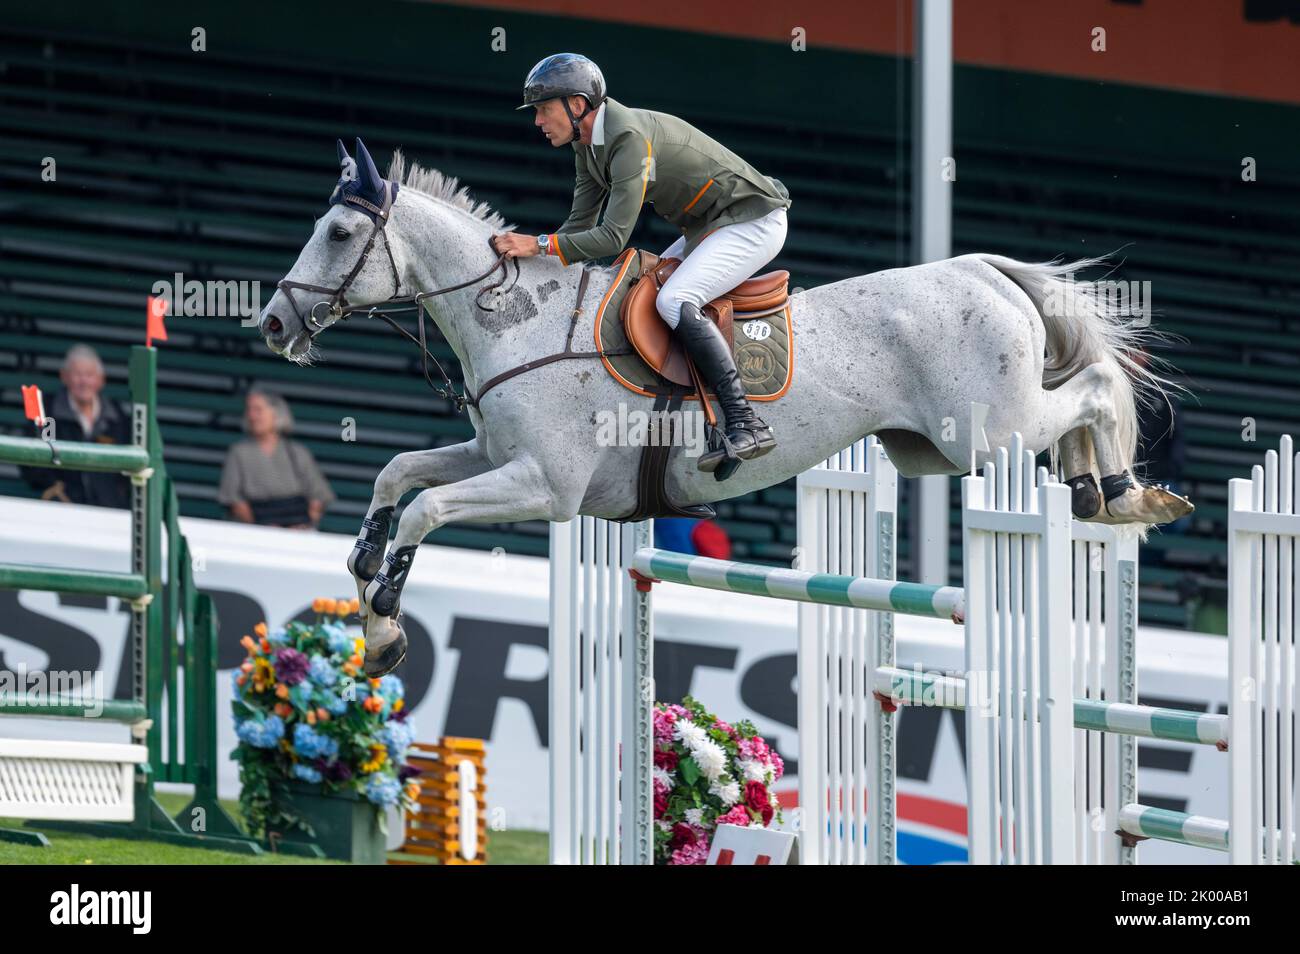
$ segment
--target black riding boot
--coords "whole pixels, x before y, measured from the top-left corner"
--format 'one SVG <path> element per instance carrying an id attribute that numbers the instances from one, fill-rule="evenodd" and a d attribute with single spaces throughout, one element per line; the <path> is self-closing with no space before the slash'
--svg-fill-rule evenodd
<path id="1" fill-rule="evenodd" d="M 749 404 L 728 344 L 717 326 L 692 303 L 683 303 L 676 334 L 710 390 L 715 394 L 725 419 L 725 437 L 721 437 L 721 445 L 702 455 L 697 462 L 698 469 L 707 472 L 718 471 L 718 479 L 725 479 L 741 461 L 760 457 L 777 445 L 772 431 L 753 411 Z"/>

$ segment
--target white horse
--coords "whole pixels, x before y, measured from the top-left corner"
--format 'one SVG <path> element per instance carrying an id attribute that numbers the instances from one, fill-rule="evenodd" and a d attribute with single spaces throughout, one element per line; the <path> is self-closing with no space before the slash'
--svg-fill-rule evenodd
<path id="1" fill-rule="evenodd" d="M 1114 523 L 1156 524 L 1191 513 L 1191 504 L 1166 490 L 1129 479 L 1135 462 L 1138 396 L 1163 399 L 1165 382 L 1128 358 L 1141 334 L 1067 276 L 1098 261 L 1032 265 L 996 255 L 976 254 L 851 278 L 792 295 L 794 380 L 785 396 L 760 408 L 779 445 L 719 483 L 678 446 L 670 453 L 665 484 L 674 504 L 702 504 L 748 493 L 787 480 L 865 436 L 876 434 L 903 475 L 962 474 L 972 465 L 971 404 L 986 404 L 988 447 L 1008 446 L 1015 431 L 1036 451 L 1056 449 L 1061 477 L 1071 480 L 1077 516 Z M 312 362 L 317 334 L 343 317 L 404 295 L 449 290 L 420 301 L 457 356 L 471 397 L 496 375 L 564 348 L 584 266 L 539 256 L 518 261 L 518 279 L 483 292 L 497 260 L 488 237 L 505 229 L 503 220 L 438 171 L 407 164 L 398 151 L 383 181 L 359 140 L 356 171 L 362 187 L 392 203 L 383 217 L 347 200 L 327 211 L 262 316 L 260 328 L 270 349 L 302 365 Z M 407 646 L 399 618 L 399 595 L 418 544 L 432 531 L 451 522 L 566 521 L 579 514 L 619 519 L 634 511 L 640 448 L 596 440 L 598 411 L 651 410 L 653 401 L 621 387 L 595 358 L 552 362 L 504 380 L 467 409 L 476 437 L 456 446 L 399 454 L 379 474 L 362 532 L 348 564 L 361 596 L 367 644 L 367 673 L 382 674 L 399 664 Z M 593 342 L 594 307 L 613 280 L 613 269 L 592 267 L 574 342 Z M 395 505 L 411 489 L 420 491 L 402 513 L 391 548 L 388 539 Z"/>

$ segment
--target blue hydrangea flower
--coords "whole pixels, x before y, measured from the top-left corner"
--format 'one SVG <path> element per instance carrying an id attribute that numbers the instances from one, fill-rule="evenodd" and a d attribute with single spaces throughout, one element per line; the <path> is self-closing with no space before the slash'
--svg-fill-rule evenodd
<path id="1" fill-rule="evenodd" d="M 351 656 L 355 650 L 356 636 L 348 633 L 341 624 L 333 623 L 327 623 L 322 627 L 325 633 L 326 642 L 331 653 L 347 656 Z"/>
<path id="2" fill-rule="evenodd" d="M 307 782 L 318 783 L 322 781 L 322 776 L 319 770 L 309 765 L 298 763 L 293 766 L 292 770 L 292 774 L 297 778 Z"/>
<path id="3" fill-rule="evenodd" d="M 393 777 L 388 775 L 376 773 L 367 780 L 365 792 L 367 799 L 374 804 L 382 806 L 396 805 L 401 794 L 401 784 Z"/>
<path id="4" fill-rule="evenodd" d="M 390 674 L 381 678 L 378 690 L 379 694 L 389 701 L 395 701 L 404 697 L 404 685 L 400 677 Z"/>
<path id="5" fill-rule="evenodd" d="M 390 758 L 395 763 L 404 762 L 407 750 L 414 739 L 414 728 L 406 721 L 390 720 L 382 726 L 378 734 L 380 741 L 387 746 Z"/>
<path id="6" fill-rule="evenodd" d="M 273 647 L 286 645 L 291 642 L 291 638 L 287 631 L 282 627 L 270 632 L 266 638 Z"/>
<path id="7" fill-rule="evenodd" d="M 350 703 L 340 695 L 330 695 L 325 703 L 325 708 L 333 715 L 340 715 L 344 713 L 348 710 Z"/>
<path id="8" fill-rule="evenodd" d="M 309 674 L 309 678 L 316 686 L 327 687 L 335 685 L 339 679 L 338 668 L 325 657 L 317 656 L 312 658 Z"/>
<path id="9" fill-rule="evenodd" d="M 333 757 L 338 754 L 338 745 L 337 741 L 316 731 L 313 726 L 300 722 L 294 729 L 293 745 L 295 753 L 306 758 Z"/>
<path id="10" fill-rule="evenodd" d="M 267 749 L 274 748 L 284 736 L 284 723 L 277 715 L 270 715 L 264 719 L 252 718 L 235 722 L 237 737 L 243 742 L 253 747 Z"/>

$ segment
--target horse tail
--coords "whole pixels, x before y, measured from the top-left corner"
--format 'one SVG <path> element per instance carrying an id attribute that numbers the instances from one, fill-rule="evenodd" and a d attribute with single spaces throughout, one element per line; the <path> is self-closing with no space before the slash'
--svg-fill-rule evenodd
<path id="1" fill-rule="evenodd" d="M 1150 369 L 1149 364 L 1162 362 L 1148 355 L 1148 362 L 1135 361 L 1133 355 L 1140 349 L 1170 337 L 1133 322 L 1127 309 L 1098 292 L 1093 282 L 1077 283 L 1072 276 L 1077 272 L 1108 263 L 1104 256 L 1065 262 L 1027 263 L 1001 256 L 985 254 L 980 258 L 1017 284 L 1027 294 L 1041 318 L 1047 335 L 1042 387 L 1051 391 L 1090 365 L 1100 362 L 1124 372 L 1113 376 L 1118 381 L 1113 398 L 1118 427 L 1116 441 L 1128 467 L 1132 468 L 1137 452 L 1138 425 L 1137 408 L 1169 400 L 1169 391 L 1182 390 L 1176 383 Z"/>

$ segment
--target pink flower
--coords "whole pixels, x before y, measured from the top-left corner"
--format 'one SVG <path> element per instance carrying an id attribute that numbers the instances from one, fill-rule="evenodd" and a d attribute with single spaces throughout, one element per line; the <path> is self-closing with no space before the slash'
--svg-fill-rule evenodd
<path id="1" fill-rule="evenodd" d="M 673 739 L 676 716 L 664 710 L 656 709 L 653 716 L 653 733 L 655 743 L 661 745 L 670 743 Z"/>
<path id="2" fill-rule="evenodd" d="M 784 775 L 784 761 L 775 750 L 770 750 L 771 762 L 774 767 L 774 779 L 779 781 Z"/>
<path id="3" fill-rule="evenodd" d="M 741 758 L 763 762 L 767 762 L 768 748 L 764 740 L 760 736 L 750 739 L 740 739 L 737 744 L 738 748 L 738 754 Z"/>
<path id="4" fill-rule="evenodd" d="M 751 823 L 751 816 L 743 804 L 736 804 L 725 814 L 718 817 L 716 824 L 721 825 L 727 824 L 748 827 Z"/>
<path id="5" fill-rule="evenodd" d="M 675 850 L 671 855 L 668 864 L 673 865 L 706 865 L 711 844 L 702 840 L 694 844 Z"/>
<path id="6" fill-rule="evenodd" d="M 654 812 L 654 818 L 657 820 L 663 817 L 667 810 L 669 801 L 667 792 L 656 791 L 653 798 Z"/>

